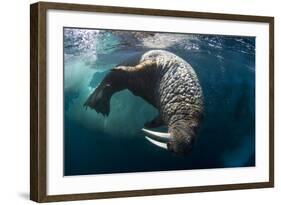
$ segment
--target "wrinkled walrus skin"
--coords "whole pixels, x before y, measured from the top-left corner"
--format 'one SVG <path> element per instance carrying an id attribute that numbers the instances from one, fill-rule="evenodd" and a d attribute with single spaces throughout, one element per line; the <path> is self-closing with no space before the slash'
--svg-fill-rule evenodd
<path id="1" fill-rule="evenodd" d="M 203 93 L 197 76 L 193 68 L 183 59 L 170 52 L 162 50 L 152 50 L 143 54 L 137 64 L 133 66 L 118 66 L 112 69 L 89 97 L 84 105 L 91 108 L 104 115 L 108 115 L 110 111 L 110 99 L 113 94 L 124 89 L 128 89 L 135 95 L 141 97 L 159 110 L 159 115 L 151 121 L 145 124 L 145 128 L 155 128 L 164 125 L 168 125 L 168 133 L 162 133 L 153 131 L 146 129 L 142 129 L 147 136 L 146 137 L 149 141 L 156 145 L 178 154 L 184 154 L 189 153 L 193 145 L 196 135 L 203 113 Z"/>

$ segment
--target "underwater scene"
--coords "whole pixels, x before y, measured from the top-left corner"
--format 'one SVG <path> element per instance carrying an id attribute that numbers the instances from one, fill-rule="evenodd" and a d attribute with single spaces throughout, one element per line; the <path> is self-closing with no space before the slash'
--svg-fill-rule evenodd
<path id="1" fill-rule="evenodd" d="M 244 167 L 255 166 L 255 37 L 243 36 L 167 33 L 139 31 L 103 30 L 96 29 L 64 27 L 63 32 L 64 58 L 64 176 L 140 172 L 202 169 Z M 169 102 L 159 99 L 164 96 L 173 95 L 184 96 L 189 100 L 175 102 L 190 108 L 181 110 L 176 107 L 174 113 L 170 114 L 165 107 Z M 172 70 L 168 76 L 157 72 L 152 75 L 146 69 L 154 70 L 160 63 L 163 68 Z M 176 122 L 182 116 L 187 116 L 191 121 L 174 131 Z M 172 71 L 182 66 L 188 70 L 187 78 L 182 78 L 183 73 Z M 192 137 L 172 146 L 182 133 Z M 183 143 L 185 148 L 192 140 L 192 148 L 182 154 L 180 147 Z M 170 81 L 169 76 L 174 80 L 172 86 L 163 84 L 163 80 Z M 134 78 L 130 79 L 132 75 L 123 74 L 128 67 L 128 72 L 134 72 Z M 108 88 L 108 82 L 117 83 L 117 87 Z M 139 94 L 140 85 L 138 80 L 143 83 L 143 91 Z M 156 85 L 160 87 L 164 94 L 156 92 Z M 164 61 L 171 56 L 174 60 Z M 130 87 L 124 82 L 131 81 Z M 189 93 L 183 95 L 177 91 Z M 157 118 L 160 112 L 162 119 Z M 200 103 L 193 106 L 193 102 Z M 161 54 L 161 58 L 155 57 Z M 157 59 L 155 65 L 153 59 Z M 192 86 L 196 89 L 188 89 Z M 200 113 L 193 115 L 189 113 Z"/>

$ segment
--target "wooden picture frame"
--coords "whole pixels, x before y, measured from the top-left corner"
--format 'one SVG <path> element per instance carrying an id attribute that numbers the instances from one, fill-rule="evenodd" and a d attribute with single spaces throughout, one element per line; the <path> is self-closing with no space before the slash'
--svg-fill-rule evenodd
<path id="1" fill-rule="evenodd" d="M 217 191 L 243 189 L 274 187 L 274 18 L 272 17 L 211 13 L 179 11 L 136 8 L 114 7 L 90 5 L 56 3 L 40 2 L 30 5 L 30 199 L 37 202 L 51 202 L 56 201 L 79 200 L 107 198 L 141 196 L 154 195 Z M 46 192 L 48 184 L 47 179 L 48 174 L 47 159 L 47 137 L 48 129 L 47 125 L 48 105 L 47 100 L 48 96 L 47 87 L 47 41 L 48 37 L 47 26 L 47 12 L 50 10 L 58 10 L 66 12 L 73 11 L 85 12 L 89 13 L 94 12 L 107 14 L 138 15 L 145 16 L 170 17 L 199 19 L 241 22 L 251 22 L 262 23 L 268 25 L 269 42 L 268 55 L 269 63 L 268 67 L 269 77 L 269 121 L 263 123 L 268 123 L 269 127 L 268 139 L 269 153 L 268 180 L 264 181 L 229 184 L 221 184 L 201 186 L 193 186 L 134 190 L 97 192 L 89 193 L 81 193 L 50 195 Z"/>

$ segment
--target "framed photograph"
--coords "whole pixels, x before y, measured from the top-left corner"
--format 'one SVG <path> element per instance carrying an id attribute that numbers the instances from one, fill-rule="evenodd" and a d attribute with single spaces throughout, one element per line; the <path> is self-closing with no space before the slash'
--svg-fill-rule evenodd
<path id="1" fill-rule="evenodd" d="M 274 17 L 179 11 L 40 2 L 30 5 L 30 61 L 31 65 L 30 108 L 31 129 L 30 140 L 30 199 L 39 202 L 44 202 L 169 194 L 274 187 Z"/>

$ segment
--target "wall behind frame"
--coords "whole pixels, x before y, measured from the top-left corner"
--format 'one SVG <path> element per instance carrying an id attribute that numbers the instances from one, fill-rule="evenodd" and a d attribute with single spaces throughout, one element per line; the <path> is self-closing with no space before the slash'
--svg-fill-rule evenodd
<path id="1" fill-rule="evenodd" d="M 0 15 L 1 15 L 1 30 L 0 35 L 1 47 L 0 52 L 1 60 L 0 91 L 1 95 L 0 108 L 0 120 L 1 124 L 0 135 L 2 140 L 0 144 L 0 155 L 1 167 L 0 178 L 2 195 L 1 193 L 0 204 L 33 204 L 34 202 L 29 201 L 29 92 L 29 4 L 36 1 L 11 0 L 2 3 Z M 280 57 L 281 15 L 279 9 L 278 1 L 272 0 L 262 1 L 254 0 L 250 1 L 240 0 L 231 1 L 225 0 L 154 0 L 121 0 L 117 1 L 111 0 L 92 0 L 70 1 L 60 0 L 60 2 L 94 4 L 165 9 L 226 13 L 231 13 L 253 15 L 262 15 L 275 16 L 275 90 L 281 87 L 281 81 L 279 80 L 281 73 L 279 69 L 281 65 Z M 274 189 L 245 190 L 177 195 L 130 198 L 98 200 L 94 201 L 67 202 L 58 204 L 94 204 L 101 205 L 120 204 L 127 205 L 134 204 L 138 205 L 148 203 L 163 204 L 201 204 L 206 203 L 219 205 L 224 204 L 266 203 L 269 204 L 276 202 L 281 193 L 280 166 L 278 159 L 281 153 L 278 147 L 281 142 L 281 140 L 277 137 L 281 135 L 281 129 L 278 125 L 281 119 L 281 111 L 279 106 L 281 103 L 281 92 L 275 92 L 275 120 L 276 124 L 275 137 L 275 166 L 276 180 Z"/>

